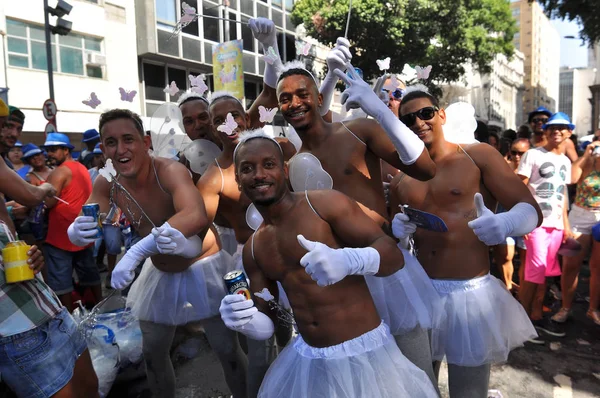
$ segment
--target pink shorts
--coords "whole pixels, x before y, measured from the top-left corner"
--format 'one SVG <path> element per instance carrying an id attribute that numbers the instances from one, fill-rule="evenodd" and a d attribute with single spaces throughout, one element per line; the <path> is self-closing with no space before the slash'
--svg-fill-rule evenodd
<path id="1" fill-rule="evenodd" d="M 542 227 L 538 227 L 531 232 L 525 242 L 527 250 L 525 265 L 524 279 L 529 282 L 540 284 L 545 283 L 545 277 L 557 276 L 561 275 L 561 271 L 558 259 L 558 250 L 562 243 L 563 231 L 554 228 Z"/>

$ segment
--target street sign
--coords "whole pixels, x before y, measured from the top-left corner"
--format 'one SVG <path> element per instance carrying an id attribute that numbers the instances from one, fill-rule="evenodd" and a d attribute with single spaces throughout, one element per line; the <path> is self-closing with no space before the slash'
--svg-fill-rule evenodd
<path id="1" fill-rule="evenodd" d="M 58 132 L 57 131 L 56 126 L 52 123 L 50 122 L 49 121 L 45 127 L 45 131 L 44 131 L 46 135 L 50 133 Z"/>
<path id="2" fill-rule="evenodd" d="M 45 119 L 49 121 L 55 118 L 57 112 L 57 108 L 55 102 L 51 99 L 49 99 L 44 102 L 42 109 Z"/>

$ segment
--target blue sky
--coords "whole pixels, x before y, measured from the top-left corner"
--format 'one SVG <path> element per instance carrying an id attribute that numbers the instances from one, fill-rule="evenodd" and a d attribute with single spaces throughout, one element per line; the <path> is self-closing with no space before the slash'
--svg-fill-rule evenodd
<path id="1" fill-rule="evenodd" d="M 558 20 L 551 20 L 552 24 L 557 30 L 561 38 L 560 47 L 561 52 L 560 57 L 561 66 L 567 66 L 576 67 L 587 66 L 587 52 L 588 50 L 587 45 L 583 44 L 578 35 L 580 28 L 578 24 L 574 21 L 573 22 Z M 567 39 L 563 37 L 568 35 L 572 35 L 576 39 Z"/>

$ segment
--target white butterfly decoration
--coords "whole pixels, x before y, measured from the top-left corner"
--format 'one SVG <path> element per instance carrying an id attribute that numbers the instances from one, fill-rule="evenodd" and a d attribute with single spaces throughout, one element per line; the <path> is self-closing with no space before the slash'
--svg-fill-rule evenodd
<path id="1" fill-rule="evenodd" d="M 196 9 L 192 7 L 183 1 L 181 7 L 183 12 L 181 17 L 180 19 L 180 23 L 186 25 L 192 22 L 197 18 Z"/>
<path id="2" fill-rule="evenodd" d="M 234 131 L 238 126 L 233 117 L 231 113 L 228 113 L 226 117 L 226 121 L 221 125 L 217 127 L 217 131 L 223 132 L 227 135 L 230 136 L 234 134 Z"/>
<path id="3" fill-rule="evenodd" d="M 399 86 L 400 84 L 395 74 L 392 74 L 390 77 L 389 82 L 385 83 L 383 87 L 384 90 L 392 91 L 396 90 Z"/>
<path id="4" fill-rule="evenodd" d="M 260 104 L 259 109 L 259 119 L 261 123 L 271 123 L 273 120 L 278 110 L 278 108 L 277 107 L 273 108 L 266 108 Z"/>
<path id="5" fill-rule="evenodd" d="M 237 69 L 233 68 L 228 72 L 224 72 L 226 71 L 223 69 L 219 72 L 219 77 L 222 83 L 224 84 L 233 82 L 235 80 L 236 70 Z"/>
<path id="6" fill-rule="evenodd" d="M 192 91 L 200 95 L 204 95 L 204 94 L 208 89 L 208 87 L 205 82 L 205 76 L 206 75 L 202 74 L 195 77 L 193 75 L 189 75 L 189 78 L 191 87 L 191 91 Z"/>
<path id="7" fill-rule="evenodd" d="M 426 67 L 415 66 L 416 74 L 418 79 L 427 80 L 429 77 L 430 73 L 432 69 L 432 65 L 429 65 Z"/>
<path id="8" fill-rule="evenodd" d="M 133 102 L 133 100 L 135 96 L 137 93 L 137 91 L 133 90 L 129 91 L 124 89 L 125 88 L 120 87 L 119 90 L 121 97 L 121 101 Z"/>
<path id="9" fill-rule="evenodd" d="M 270 65 L 273 65 L 279 58 L 279 56 L 273 47 L 269 46 L 267 50 L 266 54 L 263 55 L 262 58 L 264 61 Z"/>
<path id="10" fill-rule="evenodd" d="M 264 288 L 259 292 L 254 293 L 254 295 L 268 302 L 269 301 L 274 300 L 274 297 L 267 288 Z"/>
<path id="11" fill-rule="evenodd" d="M 99 174 L 105 178 L 108 182 L 111 182 L 114 177 L 116 177 L 116 171 L 113 166 L 112 159 L 108 158 L 105 163 L 104 167 L 98 170 Z"/>
<path id="12" fill-rule="evenodd" d="M 311 44 L 307 42 L 301 40 L 295 42 L 296 51 L 297 55 L 309 56 L 308 55 L 311 48 Z"/>
<path id="13" fill-rule="evenodd" d="M 390 68 L 390 57 L 386 57 L 386 58 L 381 60 L 377 60 L 376 62 L 381 72 L 382 71 L 389 70 Z"/>
<path id="14" fill-rule="evenodd" d="M 92 108 L 92 109 L 96 109 L 97 106 L 101 104 L 101 102 L 98 98 L 95 92 L 91 92 L 90 96 L 88 100 L 83 100 L 82 103 Z"/>
<path id="15" fill-rule="evenodd" d="M 407 82 L 415 79 L 417 76 L 416 70 L 409 65 L 410 64 L 405 64 L 401 74 L 403 78 L 404 76 L 404 81 Z"/>
<path id="16" fill-rule="evenodd" d="M 164 89 L 163 88 L 163 92 L 167 93 L 171 96 L 174 96 L 180 91 L 175 81 L 172 81 L 171 84 Z"/>

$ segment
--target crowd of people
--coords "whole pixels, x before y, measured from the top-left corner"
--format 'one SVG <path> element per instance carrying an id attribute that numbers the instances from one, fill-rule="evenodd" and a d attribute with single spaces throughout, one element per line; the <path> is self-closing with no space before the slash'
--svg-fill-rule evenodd
<path id="1" fill-rule="evenodd" d="M 0 192 L 5 197 L 0 208 L 0 246 L 4 248 L 17 236 L 31 245 L 28 263 L 37 275 L 31 280 L 10 284 L 0 272 L 0 375 L 18 397 L 98 397 L 98 382 L 85 341 L 70 313 L 77 298 L 92 306 L 102 301 L 102 272 L 107 271 L 106 287 L 120 290 L 140 325 L 148 385 L 154 397 L 175 397 L 176 379 L 169 352 L 178 326 L 199 323 L 217 357 L 233 397 L 438 397 L 439 362 L 446 360 L 451 398 L 487 398 L 491 364 L 506 361 L 511 350 L 526 343 L 544 344 L 544 334 L 561 337 L 575 299 L 581 265 L 588 257 L 591 271 L 588 317 L 600 327 L 600 195 L 599 155 L 600 129 L 578 154 L 569 116 L 540 107 L 530 112 L 527 126 L 490 135 L 482 125 L 458 143 L 450 139 L 444 127 L 452 116 L 424 86 L 381 89 L 390 76 L 380 77 L 373 90 L 350 65 L 352 57 L 349 41 L 340 38 L 327 57 L 328 73 L 320 88 L 311 72 L 297 62 L 283 64 L 280 58 L 265 64 L 263 91 L 248 111 L 234 95 L 220 91 L 207 97 L 190 91 L 178 100 L 185 132 L 191 140 L 209 140 L 222 150 L 200 176 L 182 153 L 175 160 L 152 155 L 152 141 L 139 116 L 123 108 L 103 112 L 97 128 L 83 132 L 83 149 L 76 160 L 68 135 L 50 132 L 41 147 L 19 142 L 26 115 L 0 101 Z M 258 107 L 277 108 L 300 140 L 270 137 L 264 131 Z M 250 19 L 251 31 L 266 53 L 278 53 L 275 25 L 269 19 Z M 549 317 L 544 305 L 549 281 L 562 295 L 561 309 Z M 229 292 L 223 276 L 241 271 L 250 293 Z M 346 85 L 342 98 L 346 118 L 329 110 L 337 81 Z M 99 219 L 106 221 L 103 239 L 98 238 L 98 219 L 81 212 L 85 204 L 97 204 Z M 259 225 L 246 221 L 253 208 Z M 235 128 L 222 128 L 232 118 Z M 569 184 L 577 187 L 570 197 Z"/>

